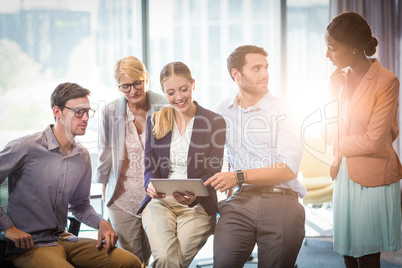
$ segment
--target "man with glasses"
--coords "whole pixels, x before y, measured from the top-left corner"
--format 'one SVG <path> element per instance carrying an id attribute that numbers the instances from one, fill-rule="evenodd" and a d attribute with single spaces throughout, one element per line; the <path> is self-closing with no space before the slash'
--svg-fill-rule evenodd
<path id="1" fill-rule="evenodd" d="M 75 136 L 85 134 L 89 118 L 94 115 L 89 102 L 90 91 L 74 83 L 63 83 L 56 87 L 51 96 L 51 102 L 55 123 L 48 126 L 44 131 L 23 137 L 10 142 L 0 153 L 0 183 L 8 177 L 9 199 L 7 213 L 0 206 L 0 231 L 4 231 L 5 236 L 13 242 L 8 245 L 11 261 L 16 267 L 94 267 L 142 267 L 139 259 L 131 253 L 115 247 L 117 235 L 109 223 L 96 213 L 90 203 L 91 168 L 89 152 L 80 144 L 74 140 Z M 68 209 L 80 221 L 98 230 L 98 241 L 91 239 L 79 238 L 66 231 Z"/>

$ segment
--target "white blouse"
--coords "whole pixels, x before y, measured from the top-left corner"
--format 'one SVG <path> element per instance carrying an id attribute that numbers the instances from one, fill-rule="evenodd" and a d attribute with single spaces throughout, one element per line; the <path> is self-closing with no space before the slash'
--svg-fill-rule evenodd
<path id="1" fill-rule="evenodd" d="M 181 135 L 175 120 L 174 121 L 174 127 L 173 127 L 171 143 L 170 148 L 170 159 L 169 163 L 170 169 L 168 178 L 177 179 L 187 179 L 187 167 L 189 146 L 191 141 L 192 131 L 193 130 L 194 116 L 189 123 L 183 135 Z"/>
<path id="2" fill-rule="evenodd" d="M 115 191 L 112 199 L 115 204 L 120 208 L 131 215 L 136 216 L 139 209 L 146 195 L 146 192 L 144 188 L 144 154 L 145 132 L 140 135 L 138 135 L 137 129 L 134 123 L 135 115 L 130 110 L 127 103 L 126 112 L 126 119 L 125 152 L 125 158 L 122 164 L 120 176 L 117 182 Z"/>

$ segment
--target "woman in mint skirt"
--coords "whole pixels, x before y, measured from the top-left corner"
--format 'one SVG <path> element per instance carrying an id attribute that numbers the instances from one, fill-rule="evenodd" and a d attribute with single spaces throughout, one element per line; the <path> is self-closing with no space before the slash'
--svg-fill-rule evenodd
<path id="1" fill-rule="evenodd" d="M 326 56 L 337 68 L 330 78 L 330 97 L 337 109 L 339 130 L 334 133 L 325 133 L 326 143 L 333 144 L 335 156 L 331 169 L 331 175 L 334 180 L 334 250 L 344 256 L 345 267 L 380 267 L 380 255 L 382 251 L 396 251 L 400 249 L 401 239 L 401 222 L 400 179 L 402 175 L 402 168 L 398 157 L 392 145 L 399 133 L 397 121 L 399 82 L 395 75 L 381 66 L 378 60 L 370 57 L 375 54 L 378 41 L 372 34 L 371 28 L 363 17 L 353 12 L 346 12 L 334 18 L 327 28 L 325 37 L 327 48 Z"/>

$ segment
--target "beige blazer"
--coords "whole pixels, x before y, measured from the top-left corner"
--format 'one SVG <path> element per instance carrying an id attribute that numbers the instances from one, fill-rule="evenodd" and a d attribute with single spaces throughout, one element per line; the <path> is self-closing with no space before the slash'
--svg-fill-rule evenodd
<path id="1" fill-rule="evenodd" d="M 331 177 L 335 178 L 339 170 L 340 160 L 342 157 L 346 157 L 347 165 L 349 176 L 353 181 L 367 187 L 372 187 L 391 184 L 401 179 L 402 175 L 402 167 L 399 159 L 392 145 L 399 133 L 397 121 L 397 115 L 399 91 L 399 80 L 393 73 L 382 67 L 378 61 L 374 59 L 373 63 L 362 80 L 351 99 L 347 101 L 347 91 L 345 87 L 339 89 L 339 115 L 338 119 L 339 123 L 339 133 L 330 133 L 325 141 L 334 144 L 335 159 L 331 167 Z M 349 74 L 349 70 L 346 74 L 346 80 Z"/>

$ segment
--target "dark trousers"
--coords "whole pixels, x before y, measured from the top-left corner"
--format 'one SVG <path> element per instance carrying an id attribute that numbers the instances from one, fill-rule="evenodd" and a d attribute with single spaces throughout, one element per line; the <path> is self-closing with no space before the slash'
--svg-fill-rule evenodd
<path id="1" fill-rule="evenodd" d="M 237 267 L 243 267 L 257 242 L 258 247 L 258 267 L 281 268 L 293 268 L 305 235 L 305 214 L 304 207 L 299 203 L 297 197 L 272 193 L 250 192 L 241 192 L 235 192 L 233 196 L 219 203 L 219 207 L 220 217 L 216 229 L 214 239 L 214 267 L 218 268 Z"/>
<path id="2" fill-rule="evenodd" d="M 380 266 L 380 254 L 382 253 L 373 253 L 375 254 L 370 254 L 366 255 L 356 258 L 349 256 L 344 256 L 344 259 L 345 267 L 350 268 L 379 268 Z"/>

